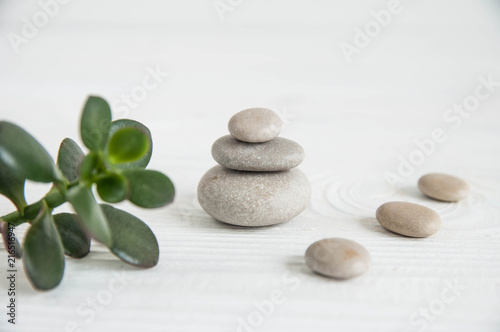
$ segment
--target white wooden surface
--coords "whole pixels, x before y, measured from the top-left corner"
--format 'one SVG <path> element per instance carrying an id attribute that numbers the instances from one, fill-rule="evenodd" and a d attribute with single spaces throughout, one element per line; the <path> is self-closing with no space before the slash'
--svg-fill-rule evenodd
<path id="1" fill-rule="evenodd" d="M 142 210 L 123 205 L 148 223 L 158 237 L 162 253 L 157 267 L 143 271 L 122 264 L 101 245 L 93 243 L 91 255 L 82 260 L 67 259 L 64 280 L 57 289 L 45 293 L 35 292 L 20 272 L 18 279 L 18 325 L 6 324 L 6 272 L 0 273 L 0 331 L 251 331 L 240 327 L 242 321 L 252 321 L 257 331 L 500 331 L 500 131 L 500 87 L 456 128 L 443 120 L 443 113 L 475 92 L 479 75 L 500 81 L 500 7 L 496 1 L 401 1 L 404 10 L 348 65 L 339 48 L 341 41 L 352 42 L 355 26 L 362 27 L 371 20 L 370 11 L 386 8 L 387 1 L 243 1 L 221 22 L 210 1 L 71 0 L 15 54 L 6 34 L 21 31 L 23 20 L 41 9 L 36 1 L 4 0 L 0 2 L 0 118 L 20 124 L 41 141 L 55 157 L 59 142 L 66 136 L 78 138 L 78 118 L 87 94 L 99 94 L 122 107 L 116 116 L 137 119 L 150 127 L 156 144 L 151 168 L 165 171 L 174 181 L 178 192 L 175 204 L 159 210 Z M 311 205 L 302 215 L 283 225 L 257 229 L 244 229 L 225 225 L 208 217 L 197 204 L 195 195 L 198 179 L 215 163 L 209 154 L 212 141 L 227 133 L 227 120 L 235 112 L 255 105 L 278 110 L 288 121 L 282 136 L 296 140 L 306 148 L 307 160 L 301 167 L 309 176 L 314 187 Z M 305 266 L 303 255 L 308 245 L 324 237 L 345 237 L 359 242 L 371 252 L 373 263 L 367 275 L 343 282 L 318 277 Z M 383 230 L 374 219 L 375 208 L 390 199 L 417 202 L 436 209 L 443 217 L 442 231 L 427 239 L 404 238 Z M 438 203 L 422 197 L 415 186 L 419 176 L 435 170 L 463 176 L 473 186 L 469 199 L 457 204 Z M 426 139 L 435 128 L 442 128 L 448 137 L 404 182 L 391 186 L 384 177 L 385 171 L 397 172 L 399 155 L 406 158 L 417 148 L 414 141 Z M 150 67 L 171 73 L 135 107 L 125 113 L 119 97 L 141 84 Z M 266 303 L 279 291 L 284 297 L 261 322 L 256 303 Z M 36 200 L 48 187 L 30 184 L 29 199 Z M 459 295 L 450 300 L 449 283 L 459 283 Z M 7 252 L 0 248 L 0 267 L 6 271 Z M 1 214 L 11 211 L 9 201 L 0 199 Z M 425 307 L 433 317 L 423 319 Z M 16 229 L 21 239 L 26 227 Z"/>

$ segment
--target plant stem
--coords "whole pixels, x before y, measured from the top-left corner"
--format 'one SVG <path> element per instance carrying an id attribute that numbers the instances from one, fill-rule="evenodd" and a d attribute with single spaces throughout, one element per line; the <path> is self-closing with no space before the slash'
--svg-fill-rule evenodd
<path id="1" fill-rule="evenodd" d="M 25 207 L 24 212 L 24 216 L 22 216 L 16 211 L 6 215 L 0 218 L 2 220 L 17 226 L 33 219 L 37 216 L 41 208 L 44 200 L 47 203 L 48 207 L 52 209 L 56 207 L 61 205 L 66 202 L 64 195 L 60 193 L 59 189 L 53 189 L 49 191 L 45 197 L 38 201 Z"/>

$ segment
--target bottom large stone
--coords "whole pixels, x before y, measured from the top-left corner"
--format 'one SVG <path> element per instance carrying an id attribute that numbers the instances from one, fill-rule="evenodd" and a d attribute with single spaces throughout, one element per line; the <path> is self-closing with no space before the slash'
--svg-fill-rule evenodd
<path id="1" fill-rule="evenodd" d="M 305 174 L 297 168 L 291 170 L 279 172 L 248 172 L 231 170 L 221 166 L 215 166 L 206 173 L 200 181 L 198 188 L 198 200 L 203 209 L 215 219 L 229 224 L 241 226 L 266 226 L 280 223 L 290 220 L 304 211 L 309 204 L 311 196 L 311 189 L 310 184 Z"/>

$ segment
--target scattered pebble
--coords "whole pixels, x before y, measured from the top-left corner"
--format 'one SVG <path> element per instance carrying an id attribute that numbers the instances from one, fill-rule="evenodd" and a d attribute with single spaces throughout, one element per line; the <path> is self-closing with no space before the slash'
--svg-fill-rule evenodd
<path id="1" fill-rule="evenodd" d="M 212 156 L 221 165 L 234 170 L 261 172 L 264 171 L 281 171 L 288 170 L 297 166 L 304 160 L 305 156 L 304 149 L 297 143 L 291 140 L 283 138 L 276 138 L 268 142 L 262 143 L 248 143 L 240 141 L 229 135 L 227 135 L 217 140 L 212 147 Z"/>
<path id="2" fill-rule="evenodd" d="M 431 209 L 421 205 L 405 202 L 390 202 L 382 205 L 376 210 L 376 217 L 378 221 L 383 227 L 392 232 L 411 237 L 427 237 L 436 233 L 441 228 L 441 219 L 438 213 Z"/>
<path id="3" fill-rule="evenodd" d="M 421 177 L 418 182 L 418 186 L 422 193 L 431 198 L 442 201 L 451 202 L 457 202 L 467 197 L 470 189 L 467 182 L 457 177 L 450 175 L 438 173 L 431 173 L 433 174 L 428 174 Z"/>
<path id="4" fill-rule="evenodd" d="M 339 238 L 328 238 L 316 242 L 309 246 L 305 254 L 306 263 L 311 269 L 317 273 L 328 277 L 340 279 L 347 279 L 359 276 L 364 273 L 369 269 L 371 262 L 371 258 L 369 252 L 361 245 L 351 240 Z"/>
<path id="5" fill-rule="evenodd" d="M 260 143 L 269 141 L 278 136 L 282 129 L 283 123 L 278 114 L 271 110 L 263 108 L 253 108 L 244 110 L 234 115 L 229 122 L 228 127 L 230 134 L 238 140 L 250 143 Z"/>
<path id="6" fill-rule="evenodd" d="M 198 188 L 198 200 L 203 209 L 215 219 L 229 224 L 243 226 L 266 226 L 281 223 L 293 218 L 305 210 L 309 203 L 311 196 L 311 189 L 309 181 L 303 172 L 296 168 L 281 172 L 246 172 L 231 170 L 222 166 L 215 166 L 204 175 L 200 181 Z"/>

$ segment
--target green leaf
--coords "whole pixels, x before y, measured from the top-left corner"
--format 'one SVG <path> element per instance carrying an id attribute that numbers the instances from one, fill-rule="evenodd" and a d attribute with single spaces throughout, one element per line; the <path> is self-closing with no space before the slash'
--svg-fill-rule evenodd
<path id="1" fill-rule="evenodd" d="M 25 183 L 25 179 L 21 178 L 16 174 L 9 169 L 0 159 L 0 193 L 10 199 L 14 204 L 22 216 L 23 210 L 27 204 L 25 198 L 24 191 Z"/>
<path id="2" fill-rule="evenodd" d="M 97 187 L 97 191 L 100 197 L 105 201 L 111 203 L 115 203 L 120 202 L 126 199 L 128 190 L 126 178 L 118 174 L 112 174 L 100 179 L 96 183 Z"/>
<path id="3" fill-rule="evenodd" d="M 143 267 L 153 267 L 158 263 L 159 255 L 159 249 L 156 237 L 148 226 L 138 218 L 124 211 L 115 208 L 109 205 L 102 205 L 102 208 L 108 220 L 113 236 L 113 245 L 109 248 L 117 257 L 126 262 L 133 265 Z"/>
<path id="4" fill-rule="evenodd" d="M 134 133 L 135 139 L 134 148 L 132 152 L 138 152 L 135 157 L 140 154 L 142 155 L 137 159 L 126 162 L 120 161 L 115 166 L 121 169 L 138 168 L 145 168 L 148 164 L 151 158 L 153 145 L 151 134 L 148 128 L 139 122 L 127 119 L 122 119 L 111 122 L 110 135 L 111 138 L 107 145 L 107 153 L 111 161 L 112 159 L 117 157 L 111 157 L 111 155 L 116 155 L 119 150 L 127 148 L 126 145 L 122 147 L 118 144 L 118 139 L 121 141 L 125 141 L 122 136 L 128 136 L 128 133 Z M 120 152 L 120 155 L 128 155 L 128 152 L 124 151 L 125 153 Z M 120 134 L 114 141 L 115 134 Z M 123 160 L 128 159 L 120 157 L 118 160 Z M 145 138 L 147 142 L 145 146 L 143 139 Z M 138 135 L 138 130 L 143 135 Z M 146 145 L 146 151 L 142 150 Z M 126 129 L 130 131 L 121 132 Z M 136 131 L 129 130 L 134 128 Z"/>
<path id="5" fill-rule="evenodd" d="M 98 154 L 94 152 L 90 152 L 87 156 L 86 155 L 80 164 L 79 168 L 79 172 L 81 180 L 84 181 L 91 181 L 99 172 L 99 171 L 98 167 L 100 162 Z"/>
<path id="6" fill-rule="evenodd" d="M 96 151 L 103 150 L 106 144 L 110 128 L 111 120 L 111 111 L 108 103 L 102 98 L 94 96 L 90 96 L 85 104 L 81 120 L 81 125 L 80 129 L 83 142 L 90 150 Z"/>
<path id="7" fill-rule="evenodd" d="M 70 202 L 80 219 L 82 225 L 93 238 L 109 247 L 112 243 L 111 232 L 107 220 L 100 207 L 93 196 L 91 188 L 87 186 L 76 186 L 68 189 L 66 196 L 68 201 Z"/>
<path id="8" fill-rule="evenodd" d="M 40 290 L 48 290 L 57 286 L 61 281 L 63 277 L 65 264 L 62 244 L 46 203 L 44 203 L 41 212 L 33 222 L 25 237 L 23 261 L 26 274 L 33 287 Z"/>
<path id="9" fill-rule="evenodd" d="M 53 216 L 53 219 L 59 233 L 64 249 L 64 253 L 69 256 L 75 258 L 84 258 L 90 251 L 91 238 L 81 226 L 78 216 L 76 214 L 66 213 L 61 213 Z"/>
<path id="10" fill-rule="evenodd" d="M 28 179 L 39 182 L 53 182 L 57 180 L 58 176 L 58 171 L 52 159 L 46 150 L 41 146 L 39 142 L 24 130 L 16 125 L 9 122 L 0 121 L 0 161 L 4 163 L 10 170 L 16 173 L 18 178 L 23 179 Z"/>
<path id="11" fill-rule="evenodd" d="M 115 164 L 124 163 L 128 163 L 136 161 L 143 157 L 147 152 L 149 147 L 147 137 L 143 132 L 135 128 L 124 128 L 117 131 L 110 137 L 108 144 L 108 156 L 110 161 Z"/>
<path id="12" fill-rule="evenodd" d="M 9 227 L 7 222 L 0 221 L 0 231 L 2 235 L 4 246 L 9 255 L 14 255 L 16 259 L 17 258 L 19 259 L 23 256 L 23 251 L 21 246 L 14 233 L 9 231 Z"/>
<path id="13" fill-rule="evenodd" d="M 133 203 L 138 206 L 146 208 L 157 208 L 168 204 L 172 202 L 175 195 L 175 189 L 173 184 L 167 176 L 160 172 L 151 170 L 136 169 L 124 170 L 123 174 L 127 179 L 129 183 L 129 194 L 128 199 Z"/>
<path id="14" fill-rule="evenodd" d="M 78 173 L 79 166 L 85 156 L 84 152 L 81 149 L 76 142 L 69 138 L 65 138 L 62 142 L 59 149 L 57 163 L 58 167 L 69 182 L 72 182 L 78 179 Z"/>

